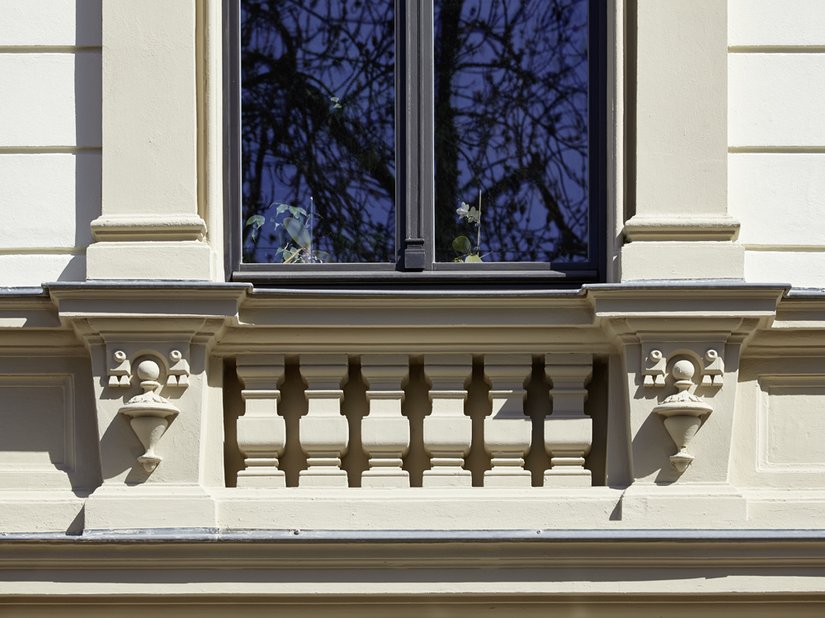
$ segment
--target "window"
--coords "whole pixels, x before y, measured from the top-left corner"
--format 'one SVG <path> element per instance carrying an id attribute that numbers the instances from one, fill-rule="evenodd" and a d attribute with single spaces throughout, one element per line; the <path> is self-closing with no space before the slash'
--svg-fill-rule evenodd
<path id="1" fill-rule="evenodd" d="M 595 0 L 228 0 L 226 16 L 229 89 L 227 124 L 228 160 L 227 201 L 233 228 L 230 267 L 236 279 L 263 282 L 274 278 L 391 281 L 557 280 L 572 284 L 599 279 L 602 270 L 604 202 L 604 3 Z"/>

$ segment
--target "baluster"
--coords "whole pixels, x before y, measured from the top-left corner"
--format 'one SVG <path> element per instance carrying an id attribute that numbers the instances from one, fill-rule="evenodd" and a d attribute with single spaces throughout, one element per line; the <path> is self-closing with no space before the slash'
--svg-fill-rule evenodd
<path id="1" fill-rule="evenodd" d="M 366 397 L 369 403 L 369 413 L 362 421 L 362 444 L 369 458 L 370 468 L 362 474 L 362 487 L 409 487 L 409 473 L 402 469 L 402 458 L 409 448 L 410 438 L 409 420 L 401 414 L 401 406 L 404 399 L 404 392 L 401 387 L 403 380 L 409 375 L 409 358 L 403 355 L 372 354 L 362 356 L 361 363 L 362 375 L 367 383 Z"/>
<path id="2" fill-rule="evenodd" d="M 347 473 L 341 467 L 341 457 L 348 444 L 348 421 L 341 413 L 341 405 L 343 398 L 342 386 L 346 378 L 348 370 L 348 363 L 346 355 L 331 355 L 307 355 L 301 357 L 301 373 L 307 384 L 306 395 L 308 407 L 307 414 L 300 419 L 300 442 L 307 455 L 308 468 L 299 472 L 299 486 L 330 487 L 348 487 Z"/>
<path id="3" fill-rule="evenodd" d="M 532 486 L 531 473 L 524 469 L 524 458 L 530 446 L 531 432 L 531 419 L 524 414 L 525 381 L 531 372 L 532 360 L 529 355 L 489 355 L 485 357 L 485 374 L 491 384 L 489 395 L 492 406 L 492 414 L 484 419 L 485 445 L 491 456 L 491 469 L 484 472 L 484 487 L 525 486 Z"/>
<path id="4" fill-rule="evenodd" d="M 284 357 L 280 355 L 239 357 L 236 372 L 244 388 L 241 393 L 245 409 L 244 413 L 237 421 L 237 440 L 238 446 L 244 456 L 244 469 L 238 472 L 237 487 L 285 487 L 285 476 L 283 471 L 279 469 L 279 459 L 283 452 L 286 440 L 284 419 L 277 413 L 280 394 L 278 385 L 284 375 Z"/>
<path id="5" fill-rule="evenodd" d="M 472 373 L 472 355 L 426 355 L 424 360 L 425 364 L 425 372 L 432 385 L 429 394 L 433 412 L 423 420 L 424 445 L 431 457 L 431 469 L 424 471 L 422 484 L 426 487 L 472 486 L 472 476 L 470 471 L 463 469 L 465 458 L 469 452 L 472 439 L 472 419 L 464 414 L 467 392 L 465 386 Z"/>
<path id="6" fill-rule="evenodd" d="M 584 468 L 585 456 L 590 450 L 592 442 L 592 419 L 584 413 L 584 405 L 587 395 L 586 387 L 592 375 L 592 354 L 548 354 L 546 358 L 545 371 L 547 376 L 552 382 L 551 396 L 553 403 L 553 412 L 544 422 L 545 446 L 550 456 L 551 468 L 544 473 L 544 486 L 591 486 L 591 472 Z"/>

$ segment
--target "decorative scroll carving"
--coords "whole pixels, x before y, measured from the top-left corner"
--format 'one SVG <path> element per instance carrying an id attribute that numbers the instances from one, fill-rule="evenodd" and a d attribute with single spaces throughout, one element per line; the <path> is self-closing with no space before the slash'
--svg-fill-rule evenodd
<path id="1" fill-rule="evenodd" d="M 658 348 L 652 348 L 645 355 L 642 368 L 643 384 L 646 388 L 664 388 L 666 385 L 667 367 L 669 359 L 667 354 Z M 714 348 L 708 348 L 701 359 L 701 367 L 697 367 L 701 381 L 703 387 L 719 387 L 723 386 L 724 363 L 722 355 Z M 698 357 L 698 350 L 690 352 Z M 673 349 L 669 356 L 674 356 Z"/>
<path id="2" fill-rule="evenodd" d="M 167 372 L 167 378 L 166 385 L 172 387 L 186 388 L 189 384 L 190 369 L 188 361 L 183 356 L 179 350 L 172 350 L 169 355 L 169 366 Z"/>
<path id="3" fill-rule="evenodd" d="M 190 367 L 188 361 L 180 350 L 174 349 L 168 355 L 160 364 L 166 377 L 164 386 L 184 389 L 189 386 Z M 129 388 L 132 380 L 132 364 L 126 351 L 119 349 L 112 352 L 112 359 L 107 372 L 107 386 L 111 388 Z"/>
<path id="4" fill-rule="evenodd" d="M 711 348 L 705 352 L 703 359 L 705 363 L 702 379 L 703 386 L 708 386 L 721 387 L 723 383 L 724 363 L 723 359 L 715 349 Z"/>
<path id="5" fill-rule="evenodd" d="M 642 372 L 644 377 L 643 380 L 644 386 L 650 388 L 663 388 L 665 384 L 666 368 L 667 360 L 663 353 L 658 349 L 653 349 L 647 354 Z"/>
<path id="6" fill-rule="evenodd" d="M 112 359 L 108 371 L 108 381 L 107 383 L 110 388 L 129 388 L 131 384 L 131 364 L 126 353 L 122 350 L 117 350 L 112 353 Z"/>

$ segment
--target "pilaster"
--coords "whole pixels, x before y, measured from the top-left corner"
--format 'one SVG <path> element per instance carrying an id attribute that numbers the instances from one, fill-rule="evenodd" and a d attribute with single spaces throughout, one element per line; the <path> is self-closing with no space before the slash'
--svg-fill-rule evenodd
<path id="1" fill-rule="evenodd" d="M 735 243 L 740 223 L 728 214 L 727 197 L 727 0 L 637 0 L 636 23 L 627 24 L 635 33 L 635 91 L 636 135 L 632 136 L 635 159 L 635 178 L 629 178 L 636 201 L 629 205 L 635 214 L 626 221 L 623 232 L 626 243 L 621 250 L 621 280 L 710 279 L 742 279 L 744 275 L 744 248 Z"/>
<path id="2" fill-rule="evenodd" d="M 94 241 L 87 251 L 88 279 L 124 279 L 211 280 L 214 276 L 212 251 L 206 241 L 206 225 L 199 211 L 198 185 L 198 122 L 196 3 L 190 0 L 171 3 L 160 0 L 106 0 L 102 10 L 103 104 L 102 215 L 91 223 Z"/>

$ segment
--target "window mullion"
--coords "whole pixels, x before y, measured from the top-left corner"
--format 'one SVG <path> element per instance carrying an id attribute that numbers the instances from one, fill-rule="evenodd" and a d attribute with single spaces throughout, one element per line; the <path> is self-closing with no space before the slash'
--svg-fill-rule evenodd
<path id="1" fill-rule="evenodd" d="M 405 170 L 402 182 L 404 230 L 405 234 L 403 264 L 404 270 L 423 270 L 432 268 L 433 258 L 434 171 L 433 164 L 433 0 L 401 0 L 402 7 L 398 13 L 402 20 L 399 36 L 400 46 L 398 57 L 401 58 L 398 101 L 399 117 L 403 118 L 403 129 L 398 147 L 399 155 L 405 159 L 397 168 Z"/>

